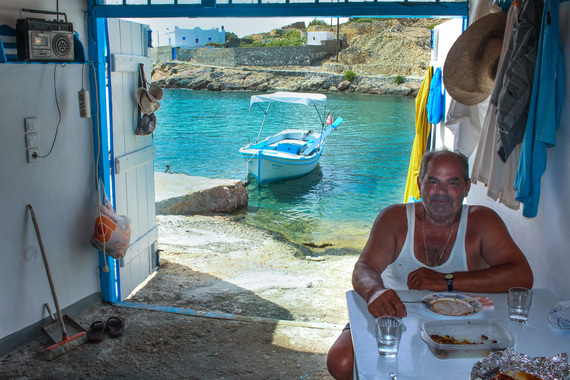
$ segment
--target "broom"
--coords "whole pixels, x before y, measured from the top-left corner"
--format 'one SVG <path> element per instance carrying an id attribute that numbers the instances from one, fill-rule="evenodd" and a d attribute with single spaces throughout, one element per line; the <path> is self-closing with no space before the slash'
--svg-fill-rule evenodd
<path id="1" fill-rule="evenodd" d="M 58 320 L 61 326 L 62 340 L 46 348 L 45 352 L 47 360 L 52 360 L 68 352 L 86 341 L 87 337 L 85 331 L 76 334 L 72 336 L 68 336 L 66 328 L 63 320 L 61 311 L 55 289 L 43 243 L 36 216 L 31 205 L 27 205 L 29 211 L 31 215 L 32 220 L 42 256 L 54 301 L 58 316 Z"/>

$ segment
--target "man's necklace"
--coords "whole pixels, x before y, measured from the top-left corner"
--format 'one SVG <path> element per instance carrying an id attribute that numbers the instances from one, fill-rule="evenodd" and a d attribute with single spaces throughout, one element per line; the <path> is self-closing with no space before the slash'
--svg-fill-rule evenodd
<path id="1" fill-rule="evenodd" d="M 437 260 L 433 266 L 431 262 L 430 262 L 427 250 L 425 235 L 425 214 L 426 212 L 424 207 L 422 215 L 422 231 L 424 247 L 425 256 L 427 265 L 430 267 L 435 267 L 441 265 L 441 260 L 446 251 L 453 232 L 455 223 L 455 218 L 452 225 L 447 241 L 443 250 L 439 256 L 438 260 Z"/>

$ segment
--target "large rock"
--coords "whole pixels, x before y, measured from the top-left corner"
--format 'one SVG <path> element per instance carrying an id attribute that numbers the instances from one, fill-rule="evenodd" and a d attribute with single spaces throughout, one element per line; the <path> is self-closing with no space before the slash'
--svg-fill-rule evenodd
<path id="1" fill-rule="evenodd" d="M 177 215 L 210 214 L 231 212 L 248 205 L 248 193 L 242 181 L 235 179 L 212 179 L 204 177 L 190 176 L 183 174 L 175 174 L 155 172 L 155 189 L 156 213 L 164 215 L 172 214 Z"/>

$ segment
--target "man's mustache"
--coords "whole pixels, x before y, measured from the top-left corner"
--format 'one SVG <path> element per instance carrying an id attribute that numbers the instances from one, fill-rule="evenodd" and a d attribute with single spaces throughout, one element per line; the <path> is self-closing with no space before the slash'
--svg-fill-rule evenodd
<path id="1" fill-rule="evenodd" d="M 448 202 L 452 203 L 453 202 L 453 198 L 451 196 L 447 195 L 436 195 L 429 198 L 430 201 L 439 202 L 445 201 Z"/>

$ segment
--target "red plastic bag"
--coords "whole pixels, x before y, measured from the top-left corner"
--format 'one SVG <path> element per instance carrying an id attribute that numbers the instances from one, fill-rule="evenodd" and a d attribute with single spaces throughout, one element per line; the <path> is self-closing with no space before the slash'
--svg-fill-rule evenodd
<path id="1" fill-rule="evenodd" d="M 117 215 L 105 193 L 95 221 L 94 231 L 90 241 L 92 246 L 116 259 L 124 257 L 130 244 L 131 232 L 129 216 Z"/>

